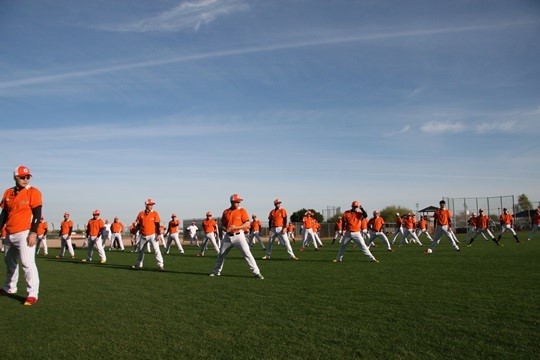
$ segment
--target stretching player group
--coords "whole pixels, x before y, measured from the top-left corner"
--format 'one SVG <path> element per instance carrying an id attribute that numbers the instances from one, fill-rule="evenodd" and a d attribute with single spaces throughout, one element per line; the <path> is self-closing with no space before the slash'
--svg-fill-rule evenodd
<path id="1" fill-rule="evenodd" d="M 14 172 L 15 186 L 6 190 L 1 200 L 0 227 L 2 231 L 2 242 L 7 272 L 5 285 L 0 289 L 0 295 L 9 296 L 16 295 L 20 260 L 25 276 L 28 295 L 22 304 L 29 306 L 37 303 L 39 291 L 39 277 L 35 259 L 41 244 L 45 255 L 49 254 L 46 239 L 49 225 L 41 215 L 42 195 L 38 189 L 28 184 L 32 176 L 27 166 L 18 166 Z M 269 239 L 266 248 L 260 236 L 261 224 L 255 214 L 250 218 L 246 210 L 239 206 L 243 200 L 237 193 L 230 196 L 230 206 L 223 211 L 220 225 L 215 221 L 211 212 L 207 212 L 202 224 L 204 237 L 200 246 L 195 221 L 188 228 L 191 243 L 199 246 L 198 256 L 204 256 L 210 242 L 218 256 L 210 276 L 221 276 L 225 258 L 233 246 L 241 252 L 253 276 L 258 279 L 264 278 L 250 249 L 256 239 L 265 253 L 263 260 L 270 260 L 275 239 L 284 247 L 290 259 L 298 260 L 289 240 L 294 240 L 294 224 L 287 221 L 288 215 L 280 199 L 274 199 L 274 207 L 269 214 Z M 432 242 L 427 252 L 433 252 L 442 237 L 446 236 L 454 250 L 460 251 L 459 242 L 452 229 L 452 215 L 443 199 L 434 213 L 435 236 L 431 238 L 428 229 L 428 218 L 424 215 L 417 223 L 415 215 L 409 213 L 402 216 L 396 214 L 396 230 L 390 242 L 384 231 L 385 222 L 378 211 L 373 211 L 373 217 L 369 218 L 366 211 L 358 201 L 353 201 L 349 210 L 345 211 L 336 223 L 332 244 L 339 239 L 340 246 L 334 263 L 342 262 L 348 245 L 352 240 L 368 258 L 372 262 L 379 262 L 370 251 L 376 239 L 381 239 L 389 252 L 393 252 L 392 246 L 400 237 L 399 246 L 410 243 L 422 245 L 419 236 L 424 235 Z M 135 220 L 129 227 L 133 247 L 138 254 L 133 269 L 142 269 L 146 250 L 154 250 L 158 270 L 164 271 L 164 262 L 159 243 L 160 239 L 167 255 L 174 241 L 180 253 L 185 254 L 179 235 L 180 220 L 173 213 L 167 227 L 161 225 L 160 214 L 152 208 L 156 203 L 151 199 L 146 199 L 144 210 L 140 211 Z M 86 228 L 87 254 L 82 262 L 91 262 L 95 246 L 102 264 L 107 262 L 105 248 L 106 240 L 110 242 L 110 251 L 116 246 L 124 251 L 122 236 L 124 226 L 116 216 L 112 224 L 101 219 L 99 210 L 94 210 Z M 470 247 L 478 235 L 487 236 L 499 246 L 502 235 L 507 231 L 511 233 L 517 242 L 521 243 L 513 227 L 513 218 L 505 207 L 500 217 L 501 232 L 496 240 L 489 228 L 489 217 L 479 208 L 479 215 L 473 214 L 468 221 L 470 228 Z M 318 234 L 320 227 L 312 211 L 308 210 L 303 217 L 301 252 L 311 244 L 317 252 L 323 244 Z M 60 251 L 56 258 L 64 258 L 66 248 L 72 260 L 76 258 L 71 237 L 74 225 L 67 211 L 60 225 Z M 529 241 L 540 227 L 540 206 L 533 217 Z"/>

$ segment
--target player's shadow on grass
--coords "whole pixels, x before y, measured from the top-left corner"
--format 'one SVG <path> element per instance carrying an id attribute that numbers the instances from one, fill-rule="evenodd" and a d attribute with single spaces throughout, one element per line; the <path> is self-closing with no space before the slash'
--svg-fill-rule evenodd
<path id="1" fill-rule="evenodd" d="M 8 298 L 8 299 L 16 301 L 22 304 L 23 304 L 26 299 L 27 298 L 18 294 L 7 294 L 2 296 L 3 297 Z"/>

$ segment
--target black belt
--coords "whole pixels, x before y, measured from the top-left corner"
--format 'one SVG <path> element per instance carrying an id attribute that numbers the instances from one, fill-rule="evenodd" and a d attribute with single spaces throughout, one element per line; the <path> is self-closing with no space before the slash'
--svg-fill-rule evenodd
<path id="1" fill-rule="evenodd" d="M 229 233 L 226 234 L 229 236 L 239 235 L 241 232 L 231 233 L 233 232 Z"/>

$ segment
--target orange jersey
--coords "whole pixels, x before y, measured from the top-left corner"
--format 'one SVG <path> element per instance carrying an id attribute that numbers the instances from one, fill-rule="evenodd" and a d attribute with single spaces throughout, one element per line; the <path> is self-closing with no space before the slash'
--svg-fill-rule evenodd
<path id="1" fill-rule="evenodd" d="M 252 221 L 250 226 L 250 230 L 253 232 L 255 232 L 260 231 L 261 227 L 261 224 L 259 220 L 258 219 L 253 221 Z"/>
<path id="2" fill-rule="evenodd" d="M 274 209 L 269 213 L 269 217 L 268 218 L 272 227 L 283 227 L 286 223 L 287 216 L 287 212 L 284 208 L 280 208 L 278 209 Z"/>
<path id="3" fill-rule="evenodd" d="M 46 221 L 40 221 L 38 225 L 36 233 L 38 236 L 42 236 L 43 235 L 47 232 L 48 228 L 48 225 Z"/>
<path id="4" fill-rule="evenodd" d="M 159 229 L 160 218 L 158 213 L 153 210 L 147 213 L 145 211 L 141 211 L 138 215 L 136 221 L 139 227 L 140 235 L 147 236 L 151 235 L 156 234 L 156 229 Z"/>
<path id="5" fill-rule="evenodd" d="M 61 222 L 60 229 L 60 235 L 70 235 L 73 228 L 73 222 L 70 218 L 69 220 L 65 220 Z"/>
<path id="6" fill-rule="evenodd" d="M 12 234 L 27 230 L 30 230 L 33 216 L 32 213 L 32 209 L 42 205 L 42 194 L 38 189 L 30 186 L 28 186 L 15 193 L 15 188 L 10 188 L 6 190 L 0 203 L 0 207 L 9 213 L 9 215 L 5 224 L 7 233 Z"/>
<path id="7" fill-rule="evenodd" d="M 472 216 L 474 217 L 469 218 L 467 222 L 469 226 L 476 227 L 477 219 L 477 217 L 476 216 Z"/>
<path id="8" fill-rule="evenodd" d="M 512 225 L 513 221 L 513 218 L 511 214 L 503 214 L 505 213 L 501 214 L 499 218 L 501 226 L 502 225 Z"/>
<path id="9" fill-rule="evenodd" d="M 124 227 L 124 226 L 121 222 L 117 221 L 114 221 L 111 225 L 111 232 L 114 233 L 120 233 L 123 231 Z"/>
<path id="10" fill-rule="evenodd" d="M 407 218 L 403 220 L 403 224 L 405 227 L 406 228 L 410 230 L 414 229 L 415 227 L 416 222 L 414 217 L 410 216 L 407 217 Z"/>
<path id="11" fill-rule="evenodd" d="M 249 222 L 249 216 L 247 212 L 244 208 L 240 208 L 234 209 L 229 208 L 223 211 L 221 220 L 221 224 L 224 229 L 226 229 L 232 226 L 237 227 L 242 226 L 244 223 Z M 242 230 L 248 230 L 246 228 Z"/>
<path id="12" fill-rule="evenodd" d="M 303 224 L 305 229 L 315 229 L 315 220 L 313 217 L 309 216 L 305 216 L 303 219 Z"/>
<path id="13" fill-rule="evenodd" d="M 489 227 L 489 220 L 490 220 L 488 215 L 479 215 L 481 216 L 477 216 L 476 223 L 476 227 L 483 229 L 485 229 Z"/>
<path id="14" fill-rule="evenodd" d="M 93 219 L 93 218 L 88 221 L 87 228 L 87 234 L 88 236 L 92 236 L 94 237 L 100 235 L 101 232 L 104 227 L 104 223 L 102 219 Z"/>
<path id="15" fill-rule="evenodd" d="M 345 211 L 345 212 L 342 217 L 342 221 L 343 229 L 346 231 L 352 232 L 356 232 L 360 231 L 361 227 L 361 221 L 364 217 L 363 213 L 361 212 L 354 211 L 350 210 Z"/>
<path id="16" fill-rule="evenodd" d="M 451 224 L 451 220 L 452 214 L 449 209 L 437 209 L 434 214 L 435 224 L 438 226 L 450 225 Z"/>
<path id="17" fill-rule="evenodd" d="M 295 232 L 295 225 L 293 223 L 289 223 L 287 226 L 287 232 L 291 233 L 294 232 Z"/>
<path id="18" fill-rule="evenodd" d="M 383 218 L 379 216 L 380 217 L 375 217 L 371 218 L 368 222 L 368 228 L 373 231 L 377 232 L 381 232 L 384 226 L 385 222 Z"/>
<path id="19" fill-rule="evenodd" d="M 360 225 L 360 229 L 361 231 L 369 229 L 368 228 L 368 219 L 366 218 L 362 218 L 364 219 L 361 219 Z"/>
<path id="20" fill-rule="evenodd" d="M 202 225 L 204 233 L 209 234 L 207 233 L 212 233 L 217 231 L 217 222 L 213 219 L 206 219 L 202 221 Z"/>
<path id="21" fill-rule="evenodd" d="M 532 223 L 534 225 L 540 225 L 540 216 L 539 214 L 535 214 L 534 216 L 533 214 Z"/>
<path id="22" fill-rule="evenodd" d="M 181 222 L 177 219 L 175 220 L 170 220 L 168 224 L 168 232 L 171 234 L 177 233 L 179 229 L 180 223 Z"/>
<path id="23" fill-rule="evenodd" d="M 428 224 L 427 220 L 423 219 L 422 219 L 417 222 L 417 228 L 423 230 L 427 229 L 428 225 Z"/>
<path id="24" fill-rule="evenodd" d="M 341 220 L 339 220 L 335 223 L 334 230 L 337 231 L 341 231 L 342 229 L 342 224 Z"/>

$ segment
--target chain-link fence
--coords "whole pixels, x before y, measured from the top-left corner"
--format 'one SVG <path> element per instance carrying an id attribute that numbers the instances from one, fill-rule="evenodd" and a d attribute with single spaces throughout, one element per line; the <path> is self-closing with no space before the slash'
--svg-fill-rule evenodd
<path id="1" fill-rule="evenodd" d="M 483 209 L 485 215 L 488 215 L 494 222 L 498 224 L 498 217 L 506 207 L 511 215 L 517 213 L 517 206 L 514 195 L 505 195 L 507 196 L 485 197 L 463 198 L 455 198 L 443 197 L 447 204 L 447 206 L 453 215 L 452 223 L 456 229 L 465 228 L 467 227 L 467 221 L 473 212 L 477 214 L 479 209 Z"/>

